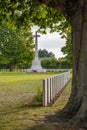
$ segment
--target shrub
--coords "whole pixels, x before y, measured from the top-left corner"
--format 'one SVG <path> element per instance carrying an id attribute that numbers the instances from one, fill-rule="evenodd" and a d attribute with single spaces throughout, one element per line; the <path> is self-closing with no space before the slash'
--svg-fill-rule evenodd
<path id="1" fill-rule="evenodd" d="M 35 96 L 32 101 L 31 106 L 41 106 L 42 104 L 42 91 L 39 87 L 37 90 L 37 94 Z"/>

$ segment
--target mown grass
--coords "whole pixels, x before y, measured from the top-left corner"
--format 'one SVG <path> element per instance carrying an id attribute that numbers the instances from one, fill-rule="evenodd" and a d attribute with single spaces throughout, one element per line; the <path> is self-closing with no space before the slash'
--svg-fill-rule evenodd
<path id="1" fill-rule="evenodd" d="M 53 73 L 43 73 L 41 74 L 35 73 L 13 72 L 2 72 L 4 73 L 0 73 L 0 130 L 55 130 L 55 129 L 57 130 L 58 124 L 57 122 L 56 124 L 57 118 L 56 116 L 53 117 L 54 121 L 52 122 L 48 119 L 49 115 L 50 117 L 53 116 L 59 110 L 63 108 L 67 101 L 70 94 L 70 82 L 68 85 L 61 95 L 52 107 L 41 107 L 43 106 L 37 107 L 32 107 L 27 104 L 30 104 L 32 100 L 32 99 L 37 92 L 37 88 L 39 87 L 40 89 L 42 86 L 42 79 L 49 76 L 55 74 Z"/>

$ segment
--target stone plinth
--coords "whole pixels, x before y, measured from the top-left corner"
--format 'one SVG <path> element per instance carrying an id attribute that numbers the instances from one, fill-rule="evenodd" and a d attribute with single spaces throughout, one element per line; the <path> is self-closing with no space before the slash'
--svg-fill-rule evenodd
<path id="1" fill-rule="evenodd" d="M 46 70 L 41 67 L 41 61 L 40 63 L 39 59 L 37 59 L 39 60 L 35 59 L 32 61 L 32 65 L 30 69 L 27 69 L 27 72 L 46 72 Z"/>
<path id="2" fill-rule="evenodd" d="M 30 68 L 32 72 L 46 72 L 44 71 L 46 70 L 41 67 L 41 63 L 39 59 L 37 58 L 36 58 L 32 61 L 32 65 L 31 68 Z"/>

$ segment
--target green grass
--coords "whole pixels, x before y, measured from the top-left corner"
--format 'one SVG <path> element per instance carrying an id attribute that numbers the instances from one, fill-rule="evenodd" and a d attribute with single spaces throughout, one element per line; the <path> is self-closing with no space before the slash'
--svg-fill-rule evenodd
<path id="1" fill-rule="evenodd" d="M 63 108 L 67 101 L 70 93 L 70 83 L 64 91 L 59 98 L 52 107 L 31 107 L 27 104 L 30 104 L 37 91 L 38 86 L 40 89 L 42 86 L 42 79 L 51 75 L 56 74 L 54 73 L 33 73 L 15 72 L 2 72 L 4 73 L 0 73 L 0 130 L 55 130 L 56 128 L 55 122 L 52 124 L 50 121 L 49 122 L 47 117 L 55 115 L 55 113 L 59 110 Z M 54 116 L 54 121 L 55 119 L 56 121 L 56 116 Z"/>

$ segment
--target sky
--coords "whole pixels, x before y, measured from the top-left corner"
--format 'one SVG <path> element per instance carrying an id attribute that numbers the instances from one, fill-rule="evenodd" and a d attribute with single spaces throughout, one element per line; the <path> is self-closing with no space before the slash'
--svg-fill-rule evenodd
<path id="1" fill-rule="evenodd" d="M 61 49 L 64 45 L 65 47 L 65 39 L 62 39 L 58 32 L 50 33 L 49 32 L 47 29 L 47 34 L 43 34 L 45 35 L 37 33 L 41 36 L 38 38 L 38 49 L 45 49 L 49 52 L 53 52 L 55 55 L 55 56 L 57 59 L 61 57 L 64 57 L 63 52 L 62 54 Z M 35 34 L 35 31 L 37 31 L 38 27 L 36 26 L 35 25 L 32 29 L 33 34 Z"/>

